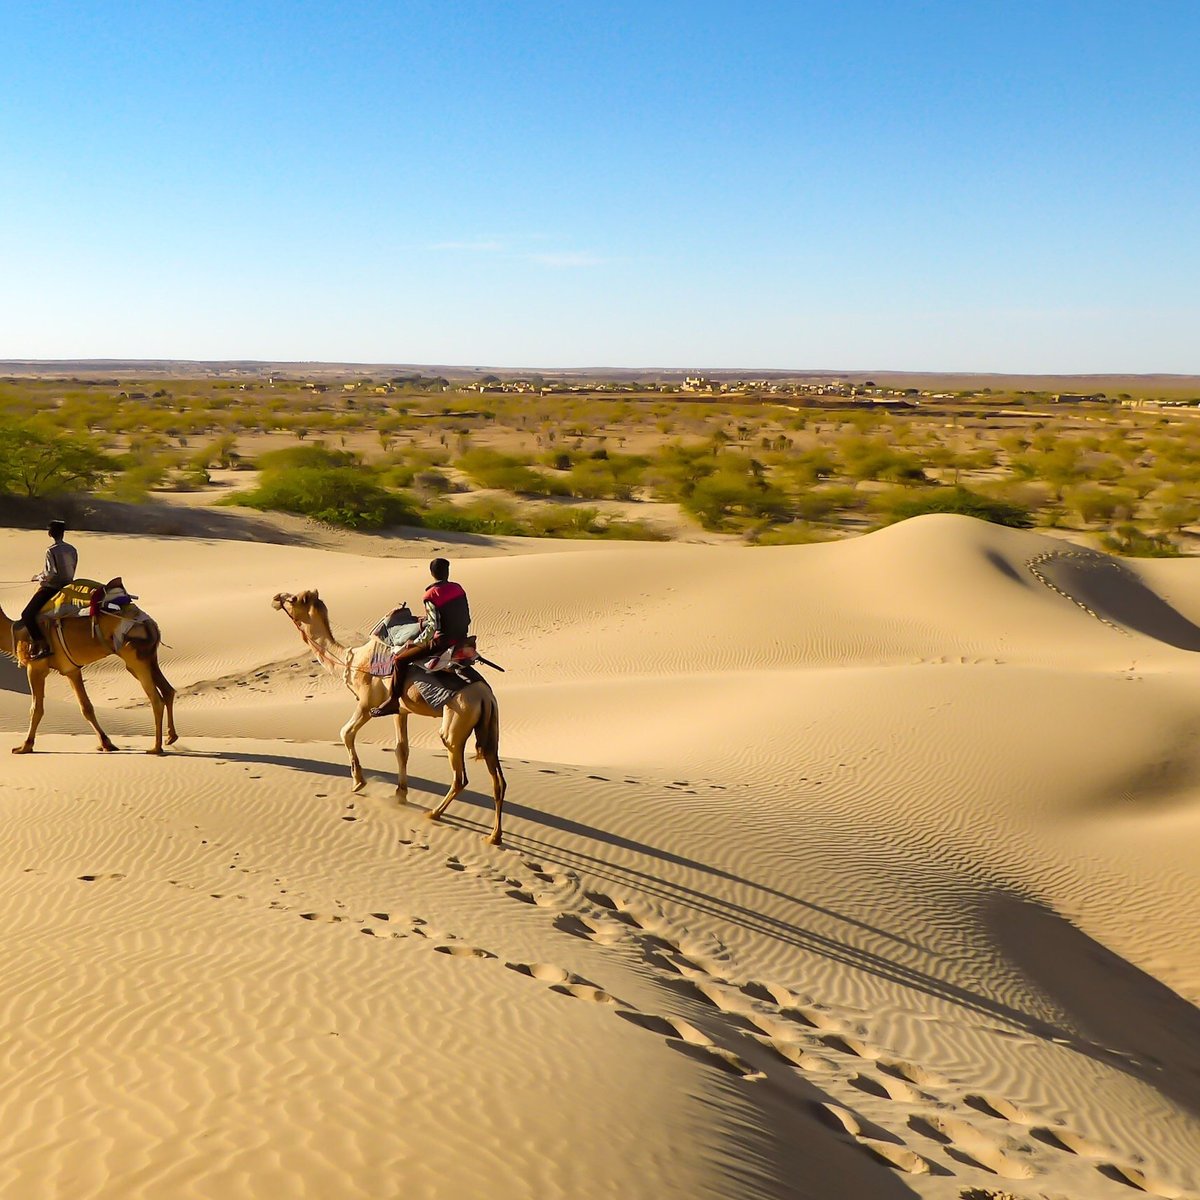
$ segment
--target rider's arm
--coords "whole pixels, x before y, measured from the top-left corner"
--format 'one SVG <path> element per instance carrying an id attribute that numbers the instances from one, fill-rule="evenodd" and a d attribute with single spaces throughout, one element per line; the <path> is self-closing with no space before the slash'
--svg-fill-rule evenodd
<path id="1" fill-rule="evenodd" d="M 44 587 L 53 586 L 58 573 L 58 569 L 54 556 L 54 548 L 47 549 L 44 565 L 42 572 L 34 577 L 34 581 Z"/>
<path id="2" fill-rule="evenodd" d="M 409 645 L 422 647 L 433 642 L 439 633 L 441 624 L 439 611 L 431 601 L 425 601 L 425 616 L 421 633 Z"/>

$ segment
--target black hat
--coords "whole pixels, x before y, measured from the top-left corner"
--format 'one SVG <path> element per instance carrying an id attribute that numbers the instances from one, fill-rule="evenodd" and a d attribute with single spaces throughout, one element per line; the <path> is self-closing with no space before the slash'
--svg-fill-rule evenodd
<path id="1" fill-rule="evenodd" d="M 66 533 L 66 523 L 60 519 L 54 519 L 49 522 L 48 527 L 48 531 L 51 535 L 58 536 Z"/>

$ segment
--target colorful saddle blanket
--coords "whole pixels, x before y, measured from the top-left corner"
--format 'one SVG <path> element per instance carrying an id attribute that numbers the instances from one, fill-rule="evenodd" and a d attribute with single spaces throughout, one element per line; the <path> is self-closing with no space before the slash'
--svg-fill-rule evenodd
<path id="1" fill-rule="evenodd" d="M 93 580 L 77 579 L 52 596 L 39 612 L 39 619 L 60 620 L 81 617 L 95 618 L 103 613 L 119 615 L 132 606 L 136 597 L 128 593 L 122 581 L 119 577 L 104 584 Z"/>

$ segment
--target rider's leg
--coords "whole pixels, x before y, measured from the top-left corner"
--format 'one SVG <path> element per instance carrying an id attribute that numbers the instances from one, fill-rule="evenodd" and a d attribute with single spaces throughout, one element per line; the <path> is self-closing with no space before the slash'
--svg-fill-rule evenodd
<path id="1" fill-rule="evenodd" d="M 35 658 L 43 656 L 50 651 L 47 640 L 37 619 L 37 615 L 44 605 L 61 589 L 41 586 L 22 611 L 22 618 L 31 641 L 31 656 Z"/>

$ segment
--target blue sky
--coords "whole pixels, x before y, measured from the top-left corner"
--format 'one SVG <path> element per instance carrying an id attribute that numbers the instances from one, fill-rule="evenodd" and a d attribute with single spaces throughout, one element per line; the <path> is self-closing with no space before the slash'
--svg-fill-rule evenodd
<path id="1" fill-rule="evenodd" d="M 7 62 L 0 80 L 0 357 L 187 357 L 483 364 L 1102 372 L 1200 372 L 1200 123 L 1194 83 L 1200 7 L 1193 3 L 915 3 L 455 3 L 0 3 Z"/>

